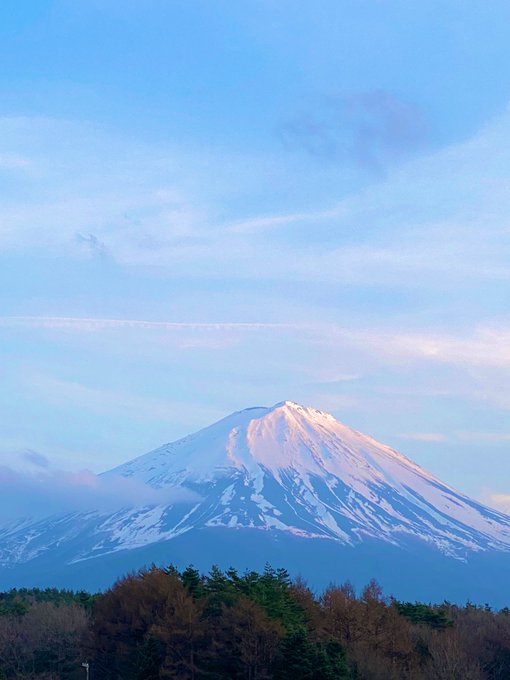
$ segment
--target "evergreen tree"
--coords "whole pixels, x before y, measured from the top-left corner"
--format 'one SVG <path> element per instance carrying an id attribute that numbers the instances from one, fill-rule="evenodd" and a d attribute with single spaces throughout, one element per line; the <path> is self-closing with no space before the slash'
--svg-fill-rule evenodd
<path id="1" fill-rule="evenodd" d="M 220 616 L 224 606 L 229 607 L 233 605 L 237 598 L 236 588 L 233 583 L 232 575 L 229 577 L 215 565 L 212 568 L 205 580 L 204 586 L 205 594 L 207 598 L 206 616 Z"/>
<path id="2" fill-rule="evenodd" d="M 162 645 L 152 636 L 148 634 L 141 647 L 138 651 L 138 657 L 135 662 L 133 676 L 134 680 L 159 680 L 160 676 L 160 669 L 162 661 Z"/>
<path id="3" fill-rule="evenodd" d="M 191 596 L 195 599 L 203 597 L 205 594 L 205 590 L 202 578 L 197 570 L 191 564 L 181 573 L 181 579 Z"/>
<path id="4" fill-rule="evenodd" d="M 414 623 L 420 623 L 425 624 L 435 629 L 442 629 L 450 627 L 453 622 L 448 618 L 443 610 L 438 610 L 424 604 L 419 603 L 399 602 L 395 600 L 394 604 L 401 615 L 407 618 Z"/>
<path id="5" fill-rule="evenodd" d="M 298 629 L 289 634 L 282 642 L 274 667 L 274 680 L 347 680 L 350 676 L 343 648 L 339 641 L 331 640 L 324 646 L 319 643 L 313 643 L 308 640 L 304 629 Z"/>
<path id="6" fill-rule="evenodd" d="M 316 660 L 316 651 L 313 646 L 308 642 L 304 628 L 300 628 L 288 634 L 281 644 L 277 658 L 274 665 L 274 680 L 314 680 L 314 664 Z"/>
<path id="7" fill-rule="evenodd" d="M 327 660 L 327 664 L 326 673 L 321 676 L 317 676 L 317 680 L 321 677 L 324 680 L 339 680 L 348 679 L 350 676 L 344 648 L 337 640 L 329 640 L 325 647 L 325 653 Z"/>

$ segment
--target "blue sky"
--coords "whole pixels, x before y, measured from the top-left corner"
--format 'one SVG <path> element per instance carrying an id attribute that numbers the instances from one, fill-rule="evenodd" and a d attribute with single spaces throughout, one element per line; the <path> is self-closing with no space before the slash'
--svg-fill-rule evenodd
<path id="1" fill-rule="evenodd" d="M 233 410 L 290 399 L 329 410 L 343 421 L 398 448 L 455 487 L 510 510 L 510 317 L 510 71 L 510 6 L 507 1 L 395 0 L 247 1 L 171 0 L 5 0 L 0 7 L 0 326 L 1 347 L 0 463 L 19 468 L 30 465 L 70 472 L 85 468 L 98 472 L 205 425 Z"/>

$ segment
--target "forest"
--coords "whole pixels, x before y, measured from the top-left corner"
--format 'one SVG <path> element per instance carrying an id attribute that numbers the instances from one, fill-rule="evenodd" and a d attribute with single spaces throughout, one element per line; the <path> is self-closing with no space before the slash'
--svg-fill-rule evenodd
<path id="1" fill-rule="evenodd" d="M 263 573 L 223 571 L 216 567 L 204 576 L 191 566 L 185 569 L 151 567 L 120 579 L 110 590 L 98 594 L 52 589 L 15 589 L 0 594 L 0 679 L 86 680 L 87 667 L 91 680 L 329 680 L 508 680 L 510 676 L 510 611 L 506 608 L 495 612 L 486 606 L 402 602 L 384 595 L 374 580 L 357 594 L 351 584 L 333 585 L 318 594 L 299 579 L 292 580 L 286 571 L 267 566 Z"/>

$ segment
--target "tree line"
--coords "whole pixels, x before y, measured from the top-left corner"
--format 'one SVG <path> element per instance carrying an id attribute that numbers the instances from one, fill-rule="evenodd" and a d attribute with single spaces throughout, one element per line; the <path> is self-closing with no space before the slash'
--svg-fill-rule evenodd
<path id="1" fill-rule="evenodd" d="M 181 571 L 173 567 L 165 568 L 153 567 L 122 578 L 108 591 L 98 594 L 52 589 L 16 589 L 0 594 L 0 680 L 86 680 L 84 662 L 89 663 L 91 680 L 394 680 L 507 680 L 510 676 L 510 610 L 493 611 L 489 606 L 409 603 L 385 596 L 374 580 L 357 594 L 351 584 L 330 587 L 318 595 L 299 579 L 292 580 L 284 569 L 267 568 L 261 573 L 214 568 L 204 576 L 191 566 Z"/>

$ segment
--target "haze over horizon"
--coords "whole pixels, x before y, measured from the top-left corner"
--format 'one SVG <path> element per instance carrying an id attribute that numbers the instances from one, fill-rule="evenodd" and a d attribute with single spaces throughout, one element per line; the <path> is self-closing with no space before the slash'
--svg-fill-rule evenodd
<path id="1" fill-rule="evenodd" d="M 0 480 L 26 490 L 24 475 L 51 474 L 57 487 L 69 476 L 86 486 L 96 473 L 205 426 L 235 410 L 289 399 L 331 412 L 342 422 L 396 448 L 452 486 L 510 513 L 510 324 L 507 311 L 510 297 L 510 98 L 509 3 L 447 0 L 323 1 L 319 8 L 300 1 L 188 2 L 89 0 L 7 0 L 0 8 L 0 202 L 0 331 L 2 351 L 0 411 Z"/>

